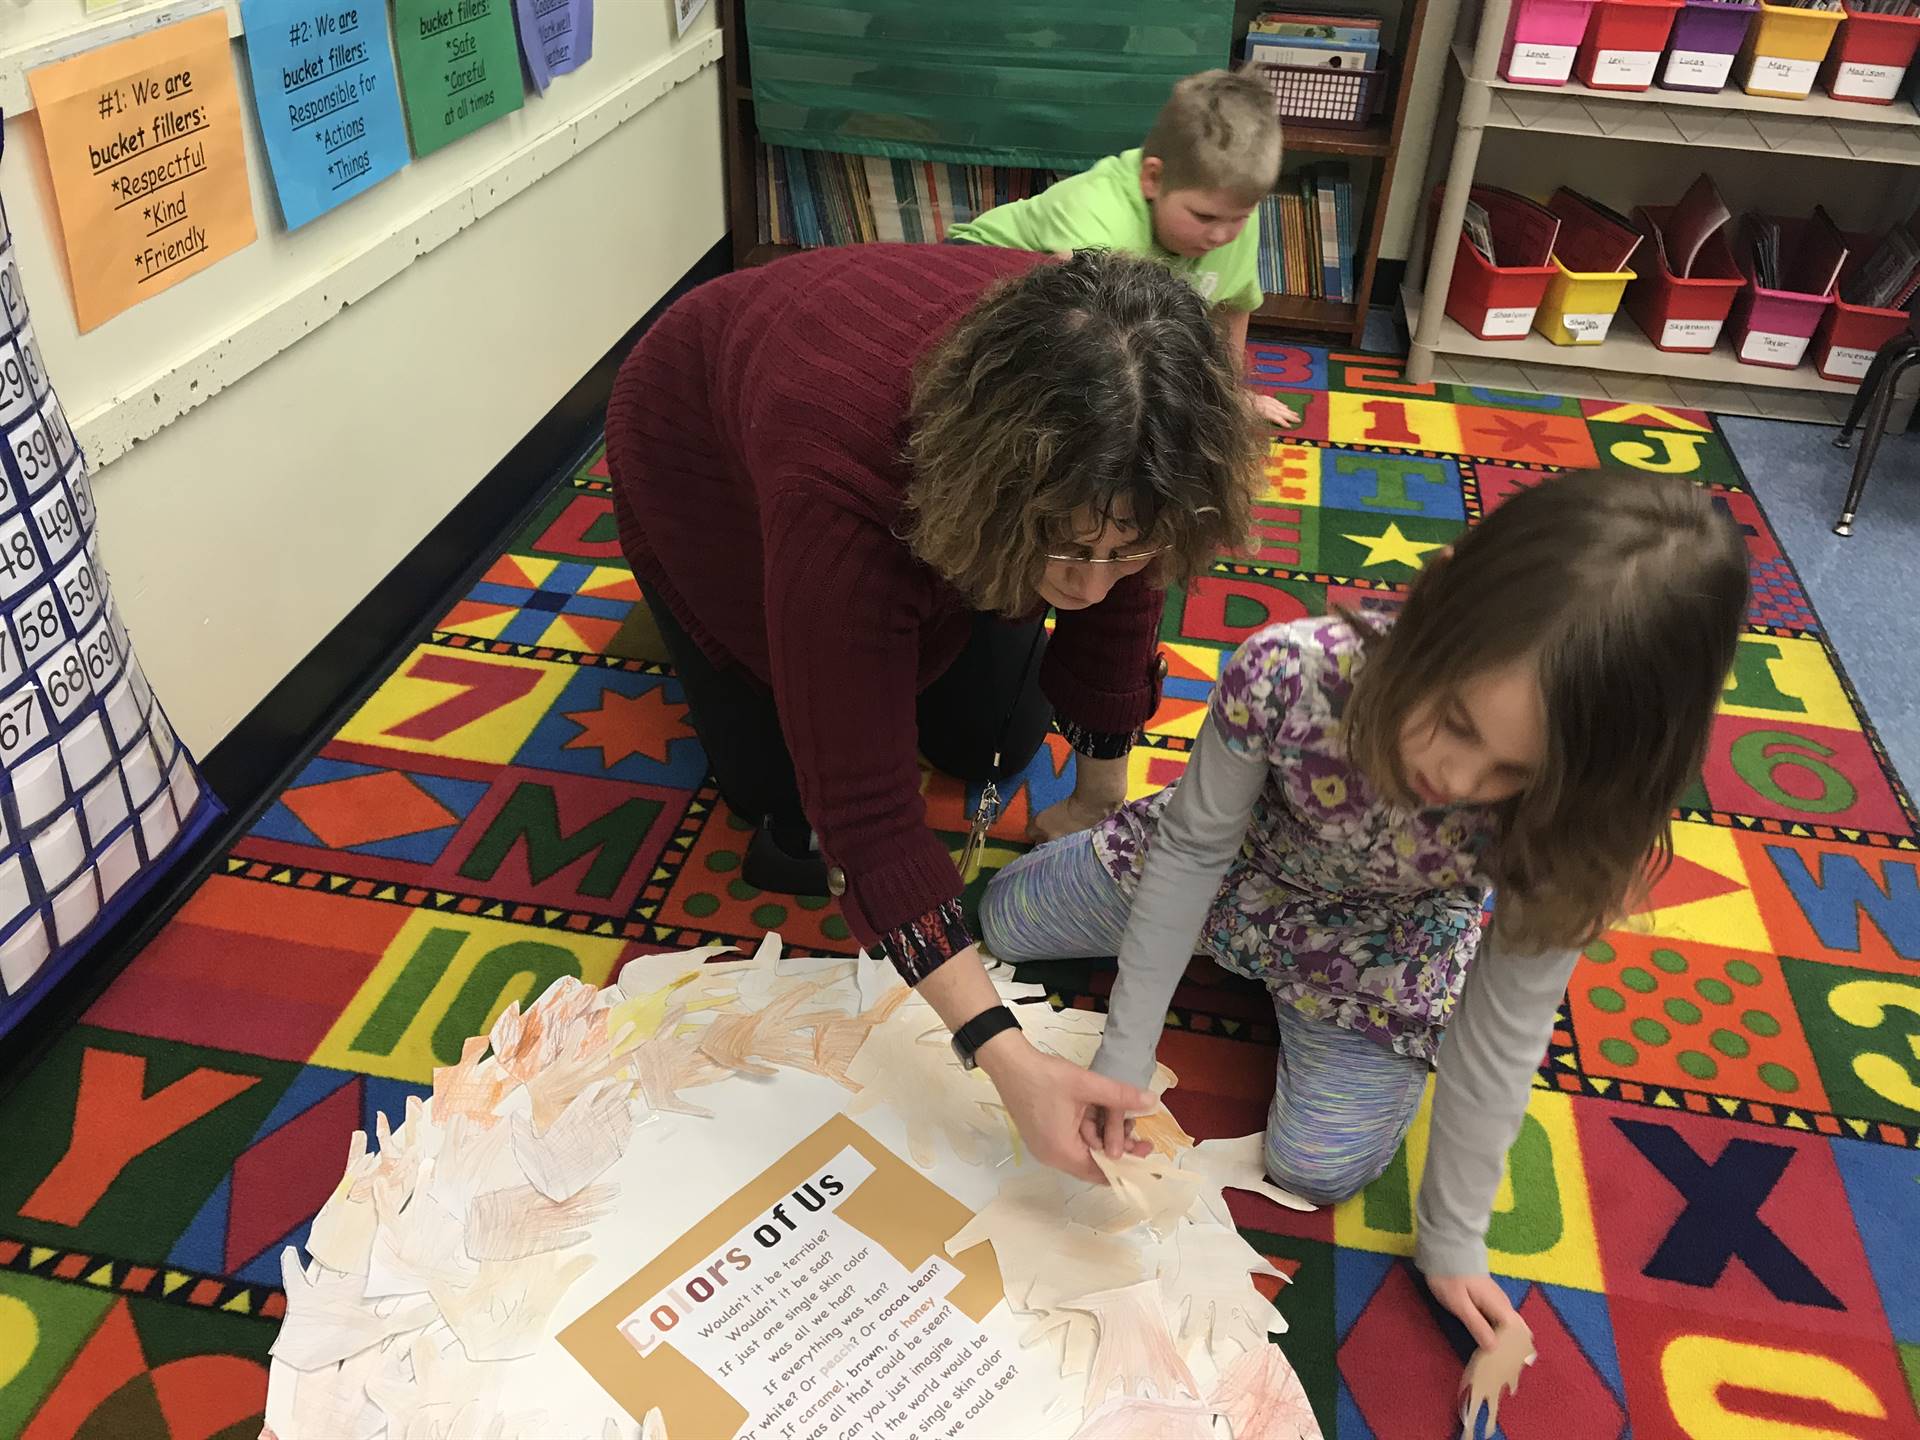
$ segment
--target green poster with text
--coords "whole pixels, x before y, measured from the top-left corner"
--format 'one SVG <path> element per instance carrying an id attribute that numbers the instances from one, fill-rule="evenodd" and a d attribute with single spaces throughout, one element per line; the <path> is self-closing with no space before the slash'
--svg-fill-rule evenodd
<path id="1" fill-rule="evenodd" d="M 426 155 L 508 113 L 522 108 L 524 91 L 510 0 L 395 0 L 394 25 L 403 95 L 414 154 Z"/>

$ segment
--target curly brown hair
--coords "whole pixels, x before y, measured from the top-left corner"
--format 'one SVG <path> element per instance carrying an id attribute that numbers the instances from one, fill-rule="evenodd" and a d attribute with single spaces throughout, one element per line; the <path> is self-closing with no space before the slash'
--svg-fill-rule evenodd
<path id="1" fill-rule="evenodd" d="M 1703 762 L 1715 709 L 1734 658 L 1748 597 L 1748 557 L 1738 529 L 1705 492 L 1682 478 L 1636 473 L 1584 472 L 1559 476 L 1512 497 L 1461 538 L 1452 555 L 1421 574 L 1396 622 L 1382 634 L 1349 617 L 1367 636 L 1366 657 L 1343 721 L 1348 757 L 1387 791 L 1410 801 L 1399 761 L 1401 734 L 1423 702 L 1452 692 L 1467 678 L 1530 657 L 1537 663 L 1548 736 L 1547 762 L 1529 788 L 1500 807 L 1500 836 L 1492 862 L 1501 931 L 1532 947 L 1581 945 L 1620 918 L 1672 860 L 1671 807 Z"/>
<path id="2" fill-rule="evenodd" d="M 927 355 L 914 376 L 910 414 L 907 540 L 914 554 L 984 610 L 1013 615 L 1032 611 L 1047 553 L 1115 520 L 1136 531 L 1146 545 L 1167 547 L 1154 566 L 1157 583 L 1180 582 L 1200 572 L 1216 554 L 1245 547 L 1263 447 L 1235 365 L 1203 301 L 1190 285 L 1157 262 L 1101 251 L 1082 251 L 1061 263 L 1043 263 L 989 291 Z"/>

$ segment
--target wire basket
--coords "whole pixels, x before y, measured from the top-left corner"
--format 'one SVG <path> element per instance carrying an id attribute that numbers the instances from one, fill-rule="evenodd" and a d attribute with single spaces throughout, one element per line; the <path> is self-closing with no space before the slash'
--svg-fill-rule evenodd
<path id="1" fill-rule="evenodd" d="M 1390 62 L 1383 52 L 1377 68 L 1368 70 L 1255 62 L 1245 67 L 1258 73 L 1272 91 L 1279 120 L 1327 128 L 1364 129 L 1384 107 L 1389 90 Z"/>

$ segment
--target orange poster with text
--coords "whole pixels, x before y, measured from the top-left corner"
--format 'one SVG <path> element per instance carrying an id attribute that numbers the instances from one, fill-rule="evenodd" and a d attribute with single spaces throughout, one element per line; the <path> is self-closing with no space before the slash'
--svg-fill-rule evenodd
<path id="1" fill-rule="evenodd" d="M 253 242 L 255 233 L 238 96 L 225 15 L 219 10 L 39 68 L 27 76 L 40 119 L 69 268 L 78 327 L 84 332 Z"/>

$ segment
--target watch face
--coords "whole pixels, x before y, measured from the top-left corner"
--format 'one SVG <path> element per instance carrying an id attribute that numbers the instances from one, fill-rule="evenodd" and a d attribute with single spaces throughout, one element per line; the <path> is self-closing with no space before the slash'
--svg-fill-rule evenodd
<path id="1" fill-rule="evenodd" d="M 972 1052 L 964 1046 L 956 1034 L 950 1040 L 951 1049 L 963 1068 L 969 1071 L 975 1069 L 977 1063 Z"/>

